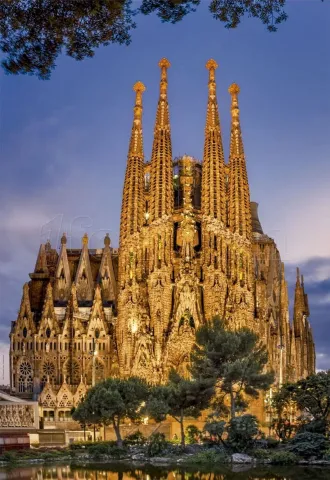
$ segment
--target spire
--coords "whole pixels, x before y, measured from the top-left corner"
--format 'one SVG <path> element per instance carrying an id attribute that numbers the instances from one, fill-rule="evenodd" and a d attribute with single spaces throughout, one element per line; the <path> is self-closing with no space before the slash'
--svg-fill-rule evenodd
<path id="1" fill-rule="evenodd" d="M 47 274 L 47 276 L 49 272 L 48 270 L 46 252 L 45 245 L 41 243 L 40 247 L 35 267 L 34 273 L 38 273 Z"/>
<path id="2" fill-rule="evenodd" d="M 71 283 L 71 277 L 69 264 L 68 260 L 66 244 L 67 242 L 67 238 L 64 232 L 61 238 L 61 248 L 55 272 L 55 280 L 54 299 L 62 301 L 67 300 L 69 295 Z"/>
<path id="3" fill-rule="evenodd" d="M 151 221 L 163 217 L 163 215 L 171 215 L 173 207 L 173 183 L 172 160 L 172 152 L 170 126 L 169 113 L 169 109 L 167 97 L 167 70 L 170 66 L 170 62 L 164 58 L 158 63 L 161 70 L 160 95 L 158 103 L 154 133 L 151 162 L 151 202 L 150 209 Z"/>
<path id="4" fill-rule="evenodd" d="M 231 110 L 232 117 L 231 132 L 229 166 L 230 170 L 229 201 L 229 224 L 232 231 L 248 238 L 251 236 L 251 213 L 249 188 L 243 144 L 239 116 L 238 95 L 240 91 L 238 84 L 232 84 L 228 90 L 232 97 Z"/>
<path id="5" fill-rule="evenodd" d="M 215 60 L 211 59 L 205 64 L 209 72 L 207 113 L 206 118 L 204 148 L 202 186 L 202 210 L 203 214 L 221 220 L 226 226 L 226 211 L 225 188 L 225 169 L 224 156 L 216 92 L 215 70 L 218 66 Z"/>
<path id="6" fill-rule="evenodd" d="M 132 89 L 136 92 L 136 97 L 134 111 L 134 116 L 131 136 L 128 155 L 126 171 L 123 192 L 120 232 L 120 243 L 129 236 L 139 231 L 144 222 L 143 212 L 144 214 L 144 161 L 143 146 L 142 123 L 142 95 L 145 90 L 145 85 L 141 82 L 137 82 Z"/>
<path id="7" fill-rule="evenodd" d="M 303 286 L 301 283 L 301 279 L 300 275 L 299 268 L 297 268 L 297 274 L 295 290 L 294 303 L 293 323 L 294 325 L 295 335 L 299 337 L 302 336 L 303 321 L 303 317 L 307 314 L 305 300 L 305 296 Z"/>

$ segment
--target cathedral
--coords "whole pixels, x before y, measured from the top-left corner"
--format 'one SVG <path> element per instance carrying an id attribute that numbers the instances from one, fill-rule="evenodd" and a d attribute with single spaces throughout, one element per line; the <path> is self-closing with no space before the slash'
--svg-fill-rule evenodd
<path id="1" fill-rule="evenodd" d="M 87 233 L 83 236 L 81 249 L 67 249 L 67 236 L 62 234 L 60 249 L 53 248 L 49 242 L 40 246 L 34 271 L 25 285 L 17 319 L 13 321 L 10 336 L 11 390 L 20 396 L 38 398 L 47 419 L 68 417 L 71 407 L 77 404 L 90 386 L 107 377 L 138 375 L 153 383 L 165 381 L 171 367 L 185 376 L 197 328 L 217 315 L 225 320 L 229 328 L 248 327 L 258 334 L 267 347 L 269 355 L 269 367 L 275 371 L 277 385 L 304 377 L 315 371 L 315 351 L 303 278 L 297 269 L 297 274 L 292 323 L 289 317 L 289 299 L 284 267 L 274 240 L 264 233 L 258 217 L 258 203 L 251 202 L 239 110 L 239 86 L 233 83 L 228 90 L 231 97 L 231 125 L 229 161 L 225 161 L 216 92 L 216 62 L 210 59 L 206 65 L 208 72 L 208 90 L 203 157 L 202 161 L 189 156 L 173 157 L 168 97 L 168 59 L 159 61 L 161 79 L 150 162 L 144 159 L 142 121 L 144 85 L 139 81 L 134 85 L 135 97 L 134 115 L 123 190 L 120 230 L 119 249 L 112 247 L 109 235 L 105 235 L 103 248 L 89 249 Z"/>

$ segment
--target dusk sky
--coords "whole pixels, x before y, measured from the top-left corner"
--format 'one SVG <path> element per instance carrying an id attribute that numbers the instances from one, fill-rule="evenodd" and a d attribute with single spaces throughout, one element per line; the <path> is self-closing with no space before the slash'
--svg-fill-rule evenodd
<path id="1" fill-rule="evenodd" d="M 246 18 L 237 29 L 229 31 L 207 11 L 207 0 L 197 10 L 177 25 L 162 24 L 156 16 L 138 17 L 130 46 L 110 46 L 98 49 L 94 58 L 78 62 L 62 55 L 49 82 L 26 76 L 7 76 L 1 71 L 1 112 L 0 141 L 1 147 L 0 208 L 0 350 L 8 366 L 8 338 L 11 321 L 16 319 L 23 285 L 34 267 L 40 243 L 49 239 L 57 249 L 62 232 L 67 231 L 69 246 L 79 248 L 83 233 L 89 232 L 91 248 L 102 247 L 104 234 L 109 231 L 113 246 L 118 246 L 119 215 L 134 100 L 133 85 L 138 79 L 145 83 L 143 127 L 146 159 L 150 158 L 160 73 L 157 64 L 162 57 L 167 57 L 172 65 L 169 71 L 169 97 L 174 157 L 185 153 L 201 159 L 207 98 L 207 60 L 212 57 L 218 62 L 217 89 L 225 152 L 228 157 L 230 118 L 230 97 L 227 90 L 232 81 L 241 85 L 240 112 L 252 200 L 259 202 L 259 215 L 265 233 L 275 239 L 285 265 L 291 296 L 295 278 L 295 267 L 299 265 L 305 277 L 305 287 L 308 292 L 317 353 L 317 369 L 330 368 L 330 55 L 330 3 L 313 0 L 287 1 L 286 10 L 290 19 L 275 33 L 269 33 L 259 20 Z M 3 380 L 1 370 L 0 384 L 8 381 L 8 374 Z"/>

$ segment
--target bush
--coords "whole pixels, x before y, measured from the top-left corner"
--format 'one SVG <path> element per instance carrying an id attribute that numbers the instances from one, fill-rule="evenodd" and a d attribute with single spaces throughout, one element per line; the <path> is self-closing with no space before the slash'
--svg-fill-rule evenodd
<path id="1" fill-rule="evenodd" d="M 17 454 L 13 451 L 4 451 L 0 457 L 0 460 L 5 461 L 11 463 L 16 463 L 17 459 Z"/>
<path id="2" fill-rule="evenodd" d="M 308 422 L 302 422 L 298 429 L 297 434 L 308 432 L 311 433 L 317 433 L 323 435 L 327 434 L 326 433 L 327 427 L 326 421 L 323 419 L 318 419 Z"/>
<path id="3" fill-rule="evenodd" d="M 147 447 L 147 452 L 150 457 L 156 456 L 163 452 L 166 448 L 167 447 L 167 443 L 165 439 L 165 435 L 162 433 L 154 433 L 148 438 Z"/>
<path id="4" fill-rule="evenodd" d="M 127 452 L 125 448 L 121 447 L 118 447 L 116 442 L 99 442 L 88 446 L 88 451 L 94 458 L 98 458 L 103 455 L 109 455 L 116 458 L 121 458 L 125 456 Z"/>
<path id="5" fill-rule="evenodd" d="M 271 463 L 275 465 L 290 465 L 297 464 L 299 459 L 298 458 L 294 453 L 287 451 L 278 451 L 280 452 L 275 452 L 271 454 L 270 459 Z"/>
<path id="6" fill-rule="evenodd" d="M 146 443 L 146 438 L 138 429 L 137 431 L 127 436 L 124 440 L 124 444 L 127 445 L 141 445 Z"/>
<path id="7" fill-rule="evenodd" d="M 230 446 L 234 451 L 239 452 L 244 452 L 251 449 L 254 445 L 257 436 L 259 432 L 258 427 L 258 422 L 256 417 L 250 414 L 246 414 L 239 417 L 235 417 L 230 420 L 228 428 L 228 442 Z"/>
<path id="8" fill-rule="evenodd" d="M 226 422 L 222 420 L 218 421 L 219 420 L 214 420 L 206 423 L 204 427 L 204 431 L 208 433 L 210 435 L 211 439 L 216 439 L 217 443 L 220 443 L 225 430 L 225 428 Z"/>
<path id="9" fill-rule="evenodd" d="M 265 439 L 267 443 L 267 448 L 268 448 L 272 449 L 277 447 L 279 445 L 280 441 L 272 437 L 268 437 Z"/>
<path id="10" fill-rule="evenodd" d="M 313 456 L 318 457 L 322 456 L 327 448 L 328 444 L 327 440 L 325 436 L 317 433 L 305 432 L 296 435 L 289 443 L 289 447 L 291 452 L 304 458 L 308 458 Z"/>
<path id="11" fill-rule="evenodd" d="M 188 444 L 193 444 L 197 442 L 202 432 L 194 425 L 188 425 L 186 429 L 186 439 Z"/>
<path id="12" fill-rule="evenodd" d="M 189 458 L 189 463 L 200 464 L 213 464 L 224 463 L 228 460 L 227 459 L 225 452 L 218 450 L 211 449 L 204 451 L 197 454 L 190 459 Z"/>
<path id="13" fill-rule="evenodd" d="M 329 448 L 324 452 L 323 457 L 323 459 L 327 461 L 330 461 L 330 448 Z"/>
<path id="14" fill-rule="evenodd" d="M 252 453 L 252 456 L 258 459 L 269 459 L 271 456 L 271 454 L 268 449 L 262 449 L 258 448 L 260 449 L 254 449 Z"/>

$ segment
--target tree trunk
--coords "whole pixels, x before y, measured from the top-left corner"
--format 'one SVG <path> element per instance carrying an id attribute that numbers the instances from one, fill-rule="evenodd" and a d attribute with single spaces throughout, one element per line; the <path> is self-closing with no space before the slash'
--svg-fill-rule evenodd
<path id="1" fill-rule="evenodd" d="M 180 421 L 181 437 L 181 445 L 184 446 L 185 446 L 185 440 L 184 423 L 183 424 L 184 418 L 183 413 L 181 410 Z"/>
<path id="2" fill-rule="evenodd" d="M 231 386 L 230 393 L 230 407 L 231 419 L 234 418 L 235 418 L 236 408 L 235 401 L 235 397 Z"/>
<path id="3" fill-rule="evenodd" d="M 117 423 L 115 419 L 113 421 L 113 425 L 116 435 L 117 441 L 117 445 L 120 447 L 124 446 L 123 445 L 122 437 L 121 436 L 119 422 L 120 424 L 120 419 L 117 420 Z"/>

